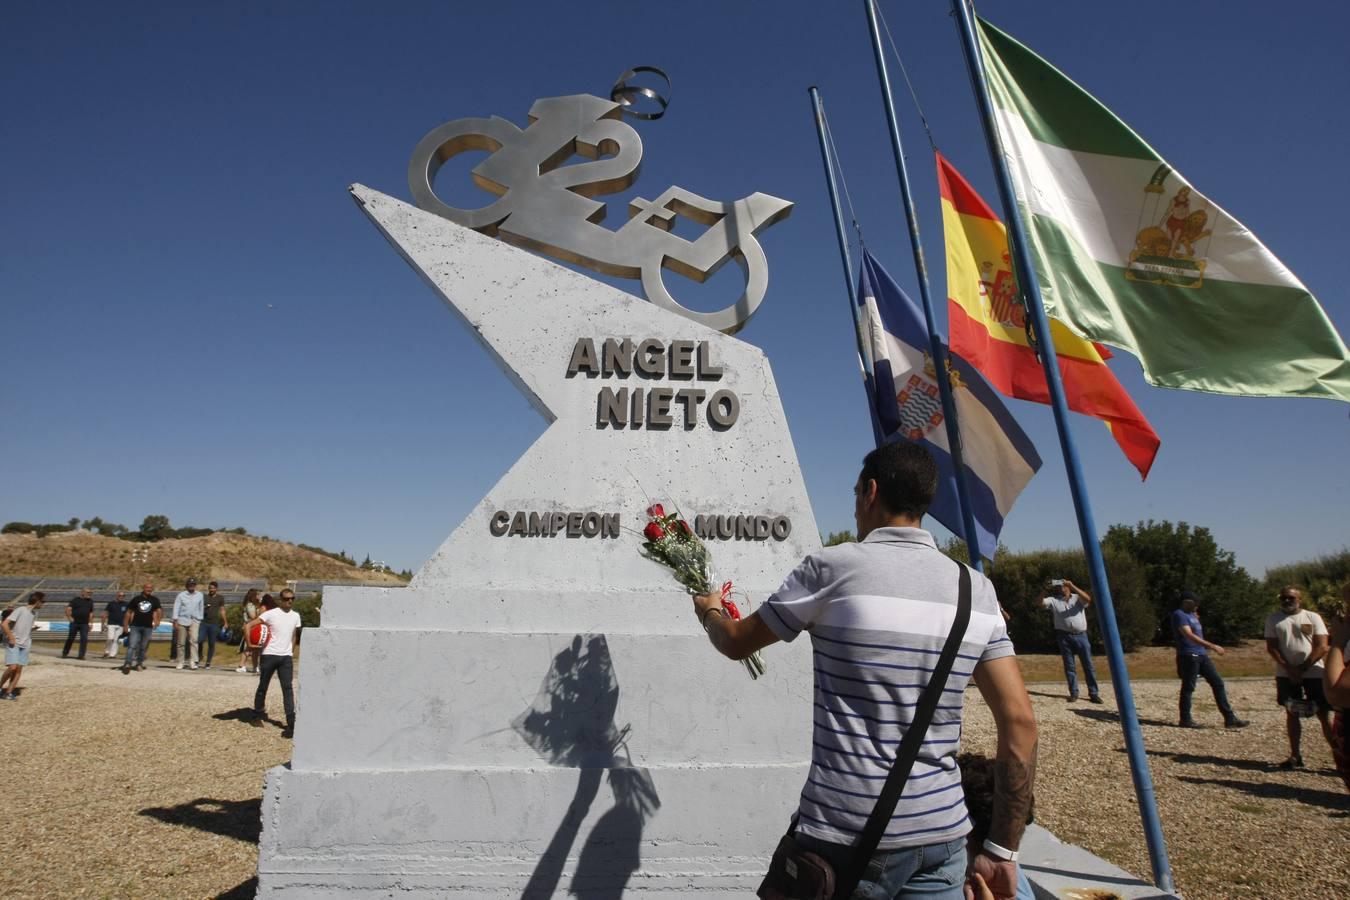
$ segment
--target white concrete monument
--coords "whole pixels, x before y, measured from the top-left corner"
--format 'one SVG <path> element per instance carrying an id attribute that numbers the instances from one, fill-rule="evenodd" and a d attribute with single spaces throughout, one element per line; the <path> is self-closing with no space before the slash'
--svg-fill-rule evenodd
<path id="1" fill-rule="evenodd" d="M 638 555 L 645 509 L 652 500 L 675 503 L 706 538 L 719 572 L 760 603 L 819 539 L 773 377 L 762 351 L 727 334 L 739 328 L 762 298 L 768 281 L 754 231 L 785 215 L 790 204 L 762 195 L 720 205 L 673 187 L 656 202 L 636 201 L 628 225 L 597 235 L 594 196 L 632 183 L 612 162 L 636 165 L 635 132 L 617 118 L 618 103 L 585 97 L 540 101 L 524 131 L 499 119 L 462 120 L 431 133 L 414 156 L 414 195 L 426 211 L 357 184 L 351 192 L 366 214 L 480 340 L 550 425 L 402 590 L 338 587 L 325 590 L 322 628 L 305 635 L 294 760 L 267 775 L 259 868 L 261 896 L 426 896 L 615 898 L 625 894 L 751 895 L 795 806 L 811 751 L 811 671 L 806 641 L 767 650 L 767 675 L 755 681 L 708 646 L 687 596 L 668 571 Z M 663 291 L 649 303 L 496 239 L 489 234 L 642 280 L 650 298 L 665 269 L 699 278 L 733 258 L 747 271 L 746 296 L 721 314 L 690 313 Z M 466 148 L 496 151 L 474 173 L 503 199 L 459 225 L 416 187 L 440 161 Z M 566 167 L 566 180 L 550 186 L 548 162 L 589 147 L 607 158 Z M 666 231 L 674 214 L 708 223 L 709 240 L 685 241 Z M 604 177 L 605 189 L 577 190 L 590 176 Z M 520 182 L 522 163 L 546 184 Z M 558 226 L 568 216 L 581 223 L 574 233 Z"/>

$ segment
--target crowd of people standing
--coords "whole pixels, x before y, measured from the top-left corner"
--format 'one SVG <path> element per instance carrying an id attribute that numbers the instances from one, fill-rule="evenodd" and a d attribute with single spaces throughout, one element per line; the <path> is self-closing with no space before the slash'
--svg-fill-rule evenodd
<path id="1" fill-rule="evenodd" d="M 294 590 L 283 589 L 277 599 L 250 588 L 243 601 L 242 625 L 238 642 L 239 658 L 236 672 L 260 675 L 250 722 L 259 726 L 265 718 L 266 695 L 274 675 L 281 686 L 286 723 L 282 736 L 292 736 L 296 713 L 293 692 L 293 654 L 301 624 L 300 614 L 293 610 Z M 169 657 L 177 670 L 211 669 L 213 665 L 217 643 L 233 643 L 226 613 L 226 603 L 217 582 L 211 581 L 205 594 L 197 590 L 197 578 L 189 577 L 169 608 L 173 631 Z M 106 643 L 100 658 L 124 658 L 119 669 L 123 675 L 145 670 L 148 650 L 154 632 L 162 623 L 165 606 L 147 581 L 139 594 L 128 600 L 125 591 L 118 591 L 99 616 Z M 5 670 L 0 679 L 0 700 L 15 700 L 23 668 L 29 664 L 37 614 L 47 600 L 43 591 L 34 591 L 24 604 L 0 613 L 0 628 L 5 642 Z M 68 659 L 78 640 L 77 659 L 85 660 L 95 604 L 88 588 L 66 603 L 67 636 L 60 656 Z M 124 657 L 118 644 L 125 644 Z"/>

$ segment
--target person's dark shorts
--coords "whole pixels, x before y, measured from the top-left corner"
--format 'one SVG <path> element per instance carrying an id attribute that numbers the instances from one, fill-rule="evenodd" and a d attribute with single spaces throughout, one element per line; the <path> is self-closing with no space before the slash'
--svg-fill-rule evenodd
<path id="1" fill-rule="evenodd" d="M 1320 677 L 1295 681 L 1285 676 L 1276 676 L 1277 704 L 1281 706 L 1292 700 L 1309 700 L 1315 704 L 1320 712 L 1325 713 L 1329 712 L 1331 707 L 1324 694 L 1322 679 Z"/>

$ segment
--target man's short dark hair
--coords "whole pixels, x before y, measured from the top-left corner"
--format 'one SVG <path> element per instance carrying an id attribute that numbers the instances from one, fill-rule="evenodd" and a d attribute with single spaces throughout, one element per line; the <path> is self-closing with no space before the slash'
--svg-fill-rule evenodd
<path id="1" fill-rule="evenodd" d="M 858 485 L 865 487 L 869 480 L 876 480 L 878 487 L 878 496 L 889 513 L 920 519 L 931 505 L 937 488 L 938 472 L 936 463 L 928 450 L 919 445 L 905 442 L 896 442 L 879 447 L 865 455 Z"/>
<path id="2" fill-rule="evenodd" d="M 29 600 L 30 603 L 35 601 L 40 602 L 45 601 L 45 593 L 41 591 L 36 591 L 30 595 Z"/>

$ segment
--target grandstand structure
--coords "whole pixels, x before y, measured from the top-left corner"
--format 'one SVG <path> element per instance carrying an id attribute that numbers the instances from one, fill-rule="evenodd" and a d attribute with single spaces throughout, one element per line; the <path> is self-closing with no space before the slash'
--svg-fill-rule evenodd
<path id="1" fill-rule="evenodd" d="M 32 591 L 42 590 L 45 594 L 45 602 L 37 617 L 34 639 L 45 641 L 64 641 L 68 631 L 64 610 L 68 601 L 77 596 L 86 588 L 91 590 L 94 603 L 94 626 L 91 630 L 90 645 L 102 640 L 102 633 L 99 623 L 107 604 L 114 599 L 119 588 L 118 579 L 110 577 L 76 578 L 46 578 L 39 576 L 0 576 L 0 609 L 6 609 L 26 602 Z M 280 592 L 281 586 L 270 586 L 266 579 L 229 581 L 217 579 L 220 594 L 224 596 L 227 608 L 241 604 L 248 590 Z M 368 581 L 335 580 L 331 581 L 301 581 L 285 583 L 299 596 L 321 593 L 325 586 L 370 585 Z M 170 618 L 173 601 L 183 586 L 176 583 L 159 587 L 155 592 L 164 607 L 163 621 L 157 633 L 171 632 Z M 129 599 L 140 593 L 139 585 L 122 588 Z M 205 592 L 206 583 L 202 580 L 198 587 Z M 384 587 L 399 587 L 381 583 Z"/>

